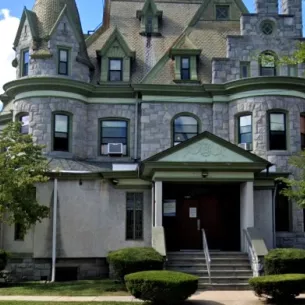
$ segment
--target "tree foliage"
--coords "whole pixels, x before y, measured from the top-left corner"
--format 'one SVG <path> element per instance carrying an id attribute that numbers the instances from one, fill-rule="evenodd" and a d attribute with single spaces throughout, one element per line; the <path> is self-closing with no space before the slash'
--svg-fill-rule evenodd
<path id="1" fill-rule="evenodd" d="M 291 65 L 305 63 L 305 43 L 303 42 L 297 42 L 296 46 L 296 50 L 294 51 L 292 55 L 288 56 L 284 56 L 280 59 L 280 63 L 284 64 L 288 64 Z"/>
<path id="2" fill-rule="evenodd" d="M 49 212 L 49 208 L 38 203 L 36 199 L 35 184 L 45 182 L 49 179 L 46 175 L 47 167 L 47 161 L 42 152 L 43 146 L 34 144 L 31 135 L 25 135 L 20 133 L 21 123 L 10 123 L 0 134 L 0 220 L 5 221 L 11 224 L 18 223 L 22 225 L 24 232 L 37 222 L 48 216 Z"/>
<path id="3" fill-rule="evenodd" d="M 300 207 L 305 208 L 305 151 L 303 151 L 297 155 L 292 156 L 289 160 L 289 164 L 295 169 L 294 177 L 288 178 L 280 178 L 279 180 L 285 183 L 286 187 L 283 189 L 281 193 L 286 196 L 290 199 L 296 201 L 296 202 Z"/>

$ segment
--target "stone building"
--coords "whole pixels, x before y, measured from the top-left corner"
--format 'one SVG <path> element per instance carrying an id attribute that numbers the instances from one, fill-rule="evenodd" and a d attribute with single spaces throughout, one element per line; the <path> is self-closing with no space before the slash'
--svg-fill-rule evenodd
<path id="1" fill-rule="evenodd" d="M 45 152 L 50 161 L 50 182 L 36 186 L 36 200 L 51 208 L 51 216 L 22 236 L 19 226 L 2 225 L 1 246 L 15 255 L 9 266 L 17 277 L 37 280 L 51 278 L 52 266 L 58 279 L 92 278 L 106 276 L 108 271 L 105 259 L 109 251 L 132 246 L 154 246 L 160 251 L 201 250 L 205 243 L 202 239 L 204 231 L 210 251 L 247 252 L 248 246 L 244 235 L 248 228 L 255 228 L 268 248 L 281 247 L 305 247 L 304 211 L 280 195 L 281 185 L 275 182 L 275 178 L 293 173 L 288 164 L 289 157 L 305 148 L 305 94 L 304 65 L 280 65 L 278 59 L 292 54 L 302 38 L 302 0 L 281 0 L 281 13 L 278 0 L 256 0 L 256 13 L 250 14 L 241 0 L 106 0 L 102 26 L 87 35 L 83 34 L 75 0 L 36 0 L 32 10 L 24 9 L 14 44 L 16 56 L 12 64 L 16 69 L 16 79 L 4 85 L 5 93 L 0 96 L 4 106 L 0 116 L 0 128 L 12 120 L 23 121 L 22 133 L 31 133 L 35 142 L 46 145 Z"/>

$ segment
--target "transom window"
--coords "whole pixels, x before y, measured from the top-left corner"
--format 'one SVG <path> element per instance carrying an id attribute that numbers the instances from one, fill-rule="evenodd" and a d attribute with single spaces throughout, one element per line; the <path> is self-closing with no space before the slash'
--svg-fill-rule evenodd
<path id="1" fill-rule="evenodd" d="M 216 20 L 228 20 L 229 18 L 229 5 L 216 5 Z"/>
<path id="2" fill-rule="evenodd" d="M 181 79 L 184 80 L 189 80 L 190 78 L 190 58 L 188 57 L 182 57 L 181 60 Z"/>
<path id="3" fill-rule="evenodd" d="M 55 114 L 54 117 L 54 128 L 53 135 L 54 133 L 53 140 L 53 150 L 56 151 L 61 151 L 68 152 L 69 150 L 69 120 L 69 116 L 64 114 Z"/>
<path id="4" fill-rule="evenodd" d="M 305 148 L 305 114 L 302 114 L 300 117 L 300 128 L 301 144 L 301 149 L 304 150 Z"/>
<path id="5" fill-rule="evenodd" d="M 245 116 L 240 116 L 238 119 L 238 128 L 239 138 L 238 140 L 239 144 L 246 143 L 244 144 L 249 144 L 250 148 L 249 146 L 250 151 L 252 148 L 252 116 L 250 115 L 243 115 Z"/>
<path id="6" fill-rule="evenodd" d="M 143 239 L 143 193 L 127 193 L 126 196 L 126 239 L 136 240 L 140 240 Z"/>
<path id="7" fill-rule="evenodd" d="M 269 113 L 269 149 L 272 150 L 286 150 L 287 146 L 286 139 L 286 114 L 284 113 Z"/>
<path id="8" fill-rule="evenodd" d="M 117 120 L 105 120 L 101 121 L 101 154 L 103 155 L 107 155 L 111 154 L 108 149 L 109 144 L 122 144 L 123 148 L 123 154 L 121 155 L 127 155 L 127 151 L 128 135 L 127 137 L 128 129 L 128 125 L 127 121 Z"/>
<path id="9" fill-rule="evenodd" d="M 110 59 L 109 62 L 109 81 L 122 81 L 122 59 Z"/>
<path id="10" fill-rule="evenodd" d="M 269 21 L 264 21 L 266 22 L 263 22 L 261 26 L 261 31 L 262 29 L 263 34 L 267 35 L 271 35 L 273 32 L 273 23 Z"/>
<path id="11" fill-rule="evenodd" d="M 267 53 L 263 53 L 260 58 L 260 75 L 263 76 L 275 76 L 276 74 L 276 59 L 274 55 L 272 53 L 266 52 Z"/>
<path id="12" fill-rule="evenodd" d="M 26 115 L 22 115 L 19 117 L 19 121 L 20 121 L 22 125 L 20 131 L 23 134 L 28 134 L 29 132 L 29 116 L 27 113 Z"/>
<path id="13" fill-rule="evenodd" d="M 197 135 L 198 135 L 198 123 L 196 119 L 190 116 L 179 116 L 174 120 L 173 133 L 174 133 L 173 137 L 174 141 L 174 145 L 176 145 L 193 137 Z"/>
<path id="14" fill-rule="evenodd" d="M 63 75 L 68 75 L 68 71 L 69 57 L 69 51 L 66 49 L 59 49 L 59 55 L 58 70 L 58 74 Z"/>
<path id="15" fill-rule="evenodd" d="M 29 70 L 29 50 L 24 50 L 22 53 L 22 76 L 28 76 Z"/>

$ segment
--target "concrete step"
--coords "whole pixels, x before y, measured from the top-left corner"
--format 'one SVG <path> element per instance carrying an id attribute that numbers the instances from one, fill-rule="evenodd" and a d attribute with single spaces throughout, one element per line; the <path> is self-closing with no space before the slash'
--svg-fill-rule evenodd
<path id="1" fill-rule="evenodd" d="M 242 283 L 240 284 L 211 284 L 207 283 L 209 284 L 199 284 L 198 286 L 198 290 L 223 290 L 227 291 L 238 290 L 250 290 L 250 286 L 247 284 Z"/>
<path id="2" fill-rule="evenodd" d="M 240 275 L 232 276 L 216 276 L 212 275 L 211 278 L 212 284 L 248 284 L 249 278 L 252 276 L 238 276 Z M 199 283 L 202 284 L 208 284 L 209 282 L 209 277 L 207 276 L 203 276 L 205 277 L 199 277 Z"/>
<path id="3" fill-rule="evenodd" d="M 226 277 L 233 276 L 238 276 L 242 275 L 243 276 L 247 276 L 249 279 L 253 274 L 251 270 L 234 270 L 236 271 L 228 270 L 211 270 L 211 275 L 212 277 L 217 276 L 222 276 Z M 172 268 L 170 267 L 166 269 L 169 270 L 186 273 L 197 275 L 208 275 L 208 273 L 207 269 L 196 269 L 176 268 Z"/>
<path id="4" fill-rule="evenodd" d="M 251 267 L 249 263 L 249 262 L 245 263 L 242 263 L 238 264 L 238 263 L 230 265 L 226 264 L 211 264 L 211 271 L 216 270 L 214 271 L 223 270 L 234 271 L 238 270 L 245 271 L 251 271 Z M 169 268 L 173 269 L 178 268 L 190 270 L 194 270 L 203 269 L 207 270 L 206 265 L 205 263 L 191 263 L 193 262 L 180 263 L 176 261 L 174 262 L 170 261 L 166 263 L 166 267 Z"/>
<path id="5" fill-rule="evenodd" d="M 249 264 L 249 258 L 247 257 L 228 258 L 224 257 L 218 257 L 216 258 L 211 258 L 211 265 L 224 264 L 232 265 L 239 264 Z M 205 264 L 206 261 L 204 257 L 188 257 L 182 256 L 184 257 L 180 257 L 174 256 L 176 257 L 167 257 L 168 261 L 166 261 L 171 263 L 192 264 Z"/>

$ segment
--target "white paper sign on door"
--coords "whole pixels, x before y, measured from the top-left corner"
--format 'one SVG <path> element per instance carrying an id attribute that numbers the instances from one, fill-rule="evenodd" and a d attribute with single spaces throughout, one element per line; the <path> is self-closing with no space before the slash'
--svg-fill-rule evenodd
<path id="1" fill-rule="evenodd" d="M 163 215 L 168 217 L 172 217 L 176 216 L 176 200 L 165 200 L 163 204 Z"/>
<path id="2" fill-rule="evenodd" d="M 195 207 L 190 207 L 189 210 L 189 217 L 192 218 L 197 218 L 197 208 Z"/>

